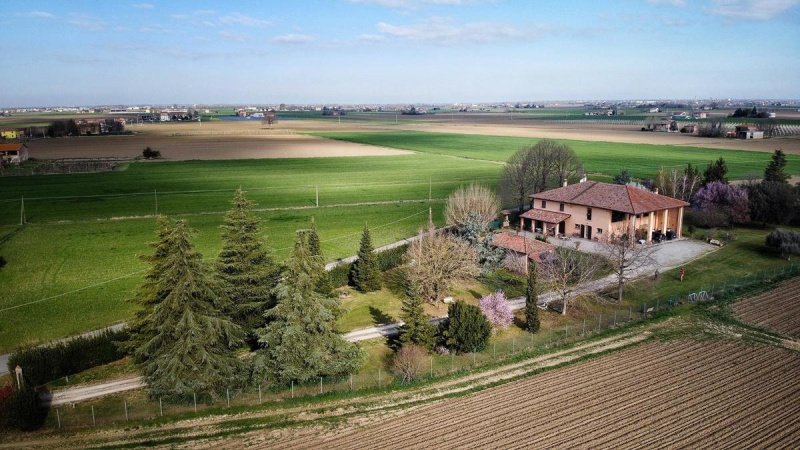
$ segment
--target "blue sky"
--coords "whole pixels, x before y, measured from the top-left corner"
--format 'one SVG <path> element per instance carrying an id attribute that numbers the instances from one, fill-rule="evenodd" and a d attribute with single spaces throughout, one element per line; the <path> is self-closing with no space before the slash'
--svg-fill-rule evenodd
<path id="1" fill-rule="evenodd" d="M 617 1 L 411 0 L 226 1 L 6 1 L 0 2 L 0 47 L 5 57 L 0 69 L 0 105 L 11 106 L 155 103 L 385 103 L 662 98 L 800 98 L 800 0 L 621 0 Z"/>

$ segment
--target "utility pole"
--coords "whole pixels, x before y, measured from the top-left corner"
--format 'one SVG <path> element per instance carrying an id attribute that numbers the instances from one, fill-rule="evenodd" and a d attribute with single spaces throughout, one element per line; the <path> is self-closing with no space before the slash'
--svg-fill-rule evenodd
<path id="1" fill-rule="evenodd" d="M 157 190 L 154 189 L 155 208 L 155 215 L 158 216 L 158 203 Z"/>
<path id="2" fill-rule="evenodd" d="M 315 202 L 317 209 L 319 206 L 319 190 L 318 186 L 319 185 L 315 186 L 316 190 L 316 202 Z"/>

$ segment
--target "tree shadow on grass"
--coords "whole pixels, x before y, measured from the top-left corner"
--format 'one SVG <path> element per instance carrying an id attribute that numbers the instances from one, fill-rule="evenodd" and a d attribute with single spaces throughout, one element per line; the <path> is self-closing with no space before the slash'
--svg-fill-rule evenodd
<path id="1" fill-rule="evenodd" d="M 374 325 L 380 325 L 387 324 L 393 322 L 393 318 L 381 310 L 373 306 L 369 306 L 369 311 L 372 317 Z"/>

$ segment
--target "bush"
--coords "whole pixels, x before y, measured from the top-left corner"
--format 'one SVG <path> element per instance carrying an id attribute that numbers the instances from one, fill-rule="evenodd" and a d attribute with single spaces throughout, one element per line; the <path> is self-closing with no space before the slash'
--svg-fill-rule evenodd
<path id="1" fill-rule="evenodd" d="M 159 158 L 161 157 L 160 151 L 151 149 L 150 147 L 146 147 L 143 151 L 142 153 L 143 157 L 148 159 Z"/>
<path id="2" fill-rule="evenodd" d="M 398 247 L 380 252 L 375 254 L 377 264 L 381 272 L 385 272 L 402 264 L 402 259 L 409 245 L 405 244 Z M 340 265 L 329 271 L 329 276 L 334 287 L 340 287 L 351 284 L 351 280 L 350 276 L 352 268 L 352 263 Z"/>
<path id="3" fill-rule="evenodd" d="M 26 381 L 20 390 L 14 390 L 10 397 L 3 404 L 6 410 L 1 414 L 6 417 L 6 423 L 9 428 L 25 431 L 33 431 L 39 429 L 44 423 L 47 417 L 49 410 L 48 406 L 40 401 L 39 394 Z"/>
<path id="4" fill-rule="evenodd" d="M 424 373 L 424 369 L 426 365 L 426 351 L 421 347 L 414 344 L 405 344 L 396 354 L 393 361 L 393 372 L 400 377 L 404 383 L 408 383 L 418 378 Z"/>
<path id="5" fill-rule="evenodd" d="M 784 257 L 787 257 L 791 255 L 800 255 L 800 233 L 792 231 L 778 229 L 769 233 L 766 237 L 766 246 L 779 253 Z"/>
<path id="6" fill-rule="evenodd" d="M 51 346 L 38 347 L 20 350 L 11 355 L 8 362 L 8 369 L 12 374 L 17 364 L 21 367 L 27 380 L 35 386 L 100 365 L 109 363 L 125 357 L 125 352 L 119 348 L 118 343 L 127 339 L 127 331 L 106 331 L 91 337 L 81 337 Z"/>
<path id="7" fill-rule="evenodd" d="M 491 325 L 481 311 L 479 307 L 459 301 L 448 306 L 448 318 L 439 324 L 440 337 L 446 346 L 452 350 L 463 353 L 481 351 L 486 348 L 491 332 Z"/>
<path id="8" fill-rule="evenodd" d="M 0 268 L 3 268 L 7 263 L 7 262 L 3 256 L 0 256 Z"/>

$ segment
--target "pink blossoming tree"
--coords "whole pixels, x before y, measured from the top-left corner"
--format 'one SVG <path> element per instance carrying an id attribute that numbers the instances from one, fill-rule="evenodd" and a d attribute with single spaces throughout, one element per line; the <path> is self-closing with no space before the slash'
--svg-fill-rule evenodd
<path id="1" fill-rule="evenodd" d="M 503 291 L 497 291 L 480 299 L 479 304 L 481 310 L 493 327 L 498 328 L 507 328 L 513 321 L 514 317 L 509 304 Z"/>

